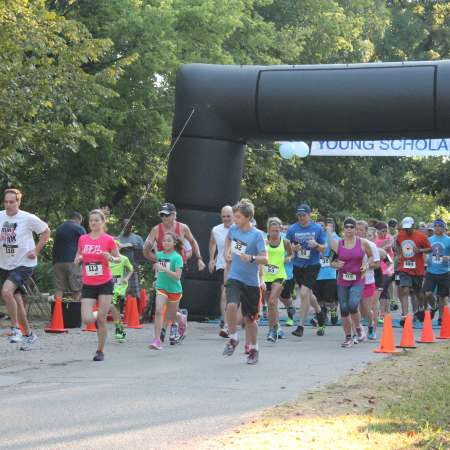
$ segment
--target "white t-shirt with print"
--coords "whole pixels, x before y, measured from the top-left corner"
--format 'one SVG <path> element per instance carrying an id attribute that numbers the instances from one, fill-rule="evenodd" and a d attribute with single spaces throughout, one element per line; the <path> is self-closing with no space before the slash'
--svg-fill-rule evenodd
<path id="1" fill-rule="evenodd" d="M 375 282 L 375 276 L 374 269 L 368 269 L 365 274 L 365 284 L 367 285 L 374 284 Z M 380 253 L 378 249 L 375 244 L 371 241 L 368 241 L 372 251 L 373 262 L 380 262 Z M 363 261 L 365 265 L 366 264 L 368 263 L 368 258 L 366 254 Z"/>
<path id="2" fill-rule="evenodd" d="M 213 237 L 216 243 L 217 247 L 217 251 L 216 270 L 225 269 L 226 264 L 225 263 L 224 252 L 225 244 L 225 240 L 228 234 L 230 227 L 226 228 L 223 223 L 213 227 L 212 231 Z"/>
<path id="3" fill-rule="evenodd" d="M 27 258 L 26 254 L 30 251 L 35 249 L 35 243 L 33 233 L 40 234 L 44 232 L 49 226 L 36 216 L 30 213 L 20 210 L 13 216 L 8 216 L 4 210 L 0 212 L 0 268 L 7 270 L 11 270 L 20 266 L 33 267 L 37 265 L 37 258 L 31 259 Z"/>

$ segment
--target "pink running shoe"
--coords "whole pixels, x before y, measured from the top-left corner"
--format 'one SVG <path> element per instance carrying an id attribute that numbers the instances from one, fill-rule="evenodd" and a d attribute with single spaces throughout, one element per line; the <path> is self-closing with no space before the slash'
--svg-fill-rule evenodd
<path id="1" fill-rule="evenodd" d="M 162 350 L 161 340 L 159 339 L 154 339 L 150 345 L 149 346 L 150 349 L 158 350 Z"/>

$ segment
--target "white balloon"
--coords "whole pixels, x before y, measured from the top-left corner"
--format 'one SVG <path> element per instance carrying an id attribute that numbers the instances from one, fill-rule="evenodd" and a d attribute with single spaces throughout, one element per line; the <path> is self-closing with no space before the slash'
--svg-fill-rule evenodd
<path id="1" fill-rule="evenodd" d="M 294 155 L 299 157 L 302 158 L 309 156 L 309 152 L 310 150 L 308 145 L 304 142 L 300 141 L 301 142 L 296 142 L 292 143 L 294 150 Z"/>
<path id="2" fill-rule="evenodd" d="M 279 149 L 280 154 L 282 158 L 286 159 L 290 159 L 294 156 L 295 152 L 294 145 L 290 142 L 281 142 Z"/>

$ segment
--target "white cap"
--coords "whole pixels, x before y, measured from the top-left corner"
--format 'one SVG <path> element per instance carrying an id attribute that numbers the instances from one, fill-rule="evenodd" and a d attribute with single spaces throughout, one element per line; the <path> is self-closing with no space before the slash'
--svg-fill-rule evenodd
<path id="1" fill-rule="evenodd" d="M 401 227 L 404 229 L 408 229 L 412 228 L 414 223 L 414 219 L 411 217 L 404 217 L 401 223 Z"/>

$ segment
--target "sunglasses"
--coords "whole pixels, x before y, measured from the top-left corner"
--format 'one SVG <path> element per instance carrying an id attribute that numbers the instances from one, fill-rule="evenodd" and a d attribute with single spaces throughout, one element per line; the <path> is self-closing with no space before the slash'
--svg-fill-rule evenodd
<path id="1" fill-rule="evenodd" d="M 346 225 L 345 224 L 344 229 L 353 229 L 356 227 L 353 225 Z"/>
<path id="2" fill-rule="evenodd" d="M 168 217 L 172 214 L 160 213 L 160 215 L 158 216 L 163 217 Z"/>

